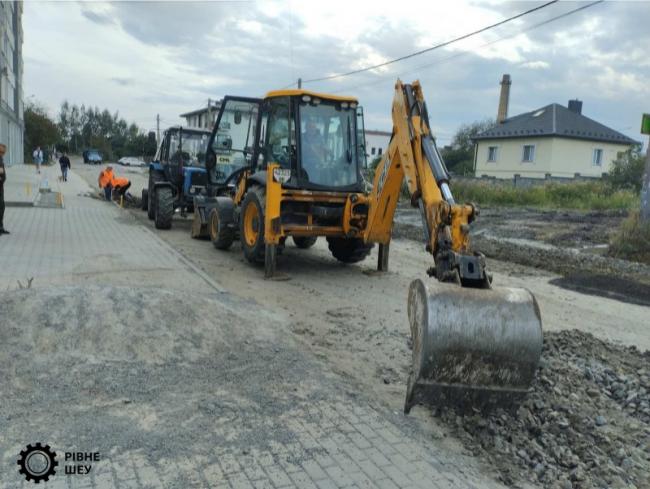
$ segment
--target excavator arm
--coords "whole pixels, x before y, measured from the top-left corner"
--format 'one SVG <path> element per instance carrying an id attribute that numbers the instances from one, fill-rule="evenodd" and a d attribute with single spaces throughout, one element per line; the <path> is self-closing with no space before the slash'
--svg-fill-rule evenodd
<path id="1" fill-rule="evenodd" d="M 456 204 L 449 186 L 449 176 L 430 129 L 426 105 L 419 82 L 404 84 L 398 80 L 395 86 L 395 92 L 392 108 L 393 132 L 389 147 L 376 169 L 372 191 L 369 197 L 368 225 L 364 237 L 367 242 L 377 242 L 384 245 L 389 244 L 395 211 L 404 179 L 411 198 L 411 205 L 419 208 L 422 218 L 426 248 L 433 256 L 435 265 L 427 272 L 442 282 L 454 282 L 464 286 L 489 288 L 490 281 L 485 269 L 485 259 L 480 253 L 471 253 L 469 243 L 469 225 L 478 213 L 474 204 Z"/>
<path id="2" fill-rule="evenodd" d="M 426 106 L 419 82 L 405 84 L 397 80 L 392 108 L 393 131 L 390 145 L 376 170 L 372 191 L 368 197 L 368 221 L 363 235 L 366 242 L 380 243 L 379 268 L 385 269 L 395 211 L 404 180 L 413 206 L 419 207 L 422 218 L 426 250 L 433 255 L 434 265 L 427 274 L 438 280 L 415 279 L 409 288 L 408 309 L 412 342 L 412 365 L 404 408 L 406 413 L 417 403 L 431 401 L 439 404 L 442 400 L 468 407 L 517 402 L 529 390 L 543 349 L 540 311 L 533 295 L 525 289 L 491 287 L 491 277 L 486 273 L 484 256 L 471 250 L 469 239 L 469 225 L 479 212 L 473 204 L 456 204 L 449 186 L 449 176 L 431 133 Z"/>

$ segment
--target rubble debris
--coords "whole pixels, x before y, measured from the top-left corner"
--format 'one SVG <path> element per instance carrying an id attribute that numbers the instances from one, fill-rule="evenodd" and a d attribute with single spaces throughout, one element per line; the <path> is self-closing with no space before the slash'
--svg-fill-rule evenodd
<path id="1" fill-rule="evenodd" d="M 477 412 L 462 415 L 450 408 L 438 408 L 434 414 L 441 419 L 471 452 L 487 458 L 505 484 L 515 488 L 526 481 L 551 489 L 567 487 L 575 489 L 598 488 L 650 487 L 650 352 L 641 352 L 634 347 L 619 346 L 597 339 L 592 335 L 575 330 L 545 333 L 542 361 L 531 392 L 515 412 L 499 408 L 485 415 Z"/>

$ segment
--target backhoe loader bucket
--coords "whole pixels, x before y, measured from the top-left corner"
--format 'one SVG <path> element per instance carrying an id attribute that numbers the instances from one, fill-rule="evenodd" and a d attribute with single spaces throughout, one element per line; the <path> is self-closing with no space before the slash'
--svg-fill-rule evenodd
<path id="1" fill-rule="evenodd" d="M 534 296 L 526 289 L 512 288 L 480 289 L 462 288 L 457 285 L 437 282 L 425 283 L 419 279 L 412 282 L 409 290 L 408 311 L 412 337 L 413 357 L 404 410 L 406 414 L 417 403 L 454 404 L 461 408 L 510 404 L 518 402 L 528 391 L 538 366 L 542 348 L 542 332 L 540 312 Z"/>

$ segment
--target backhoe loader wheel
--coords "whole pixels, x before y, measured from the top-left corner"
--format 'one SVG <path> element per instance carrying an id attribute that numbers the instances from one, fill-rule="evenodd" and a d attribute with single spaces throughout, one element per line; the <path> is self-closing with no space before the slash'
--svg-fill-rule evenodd
<path id="1" fill-rule="evenodd" d="M 147 196 L 147 215 L 150 220 L 154 220 L 155 216 L 155 203 L 155 184 L 164 180 L 164 176 L 159 173 L 161 172 L 154 171 L 150 171 L 148 183 Z"/>
<path id="2" fill-rule="evenodd" d="M 307 237 L 303 237 L 293 236 L 292 238 L 295 245 L 299 248 L 303 249 L 307 249 L 311 247 L 315 244 L 317 240 L 317 236 Z"/>
<path id="3" fill-rule="evenodd" d="M 155 200 L 155 217 L 154 215 L 155 227 L 158 229 L 170 229 L 172 225 L 172 219 L 174 211 L 174 199 L 172 189 L 167 187 L 162 187 L 155 190 L 156 197 Z"/>
<path id="4" fill-rule="evenodd" d="M 341 262 L 346 263 L 355 263 L 363 261 L 370 253 L 374 245 L 374 244 L 365 244 L 362 239 L 356 238 L 333 238 L 331 237 L 327 239 L 330 251 L 335 258 Z"/>
<path id="5" fill-rule="evenodd" d="M 208 220 L 208 227 L 210 239 L 216 249 L 225 250 L 229 249 L 235 239 L 234 229 L 227 225 L 228 221 L 223 211 L 218 207 L 211 209 Z"/>
<path id="6" fill-rule="evenodd" d="M 259 263 L 264 261 L 265 248 L 264 233 L 264 219 L 265 189 L 260 187 L 252 187 L 246 194 L 241 206 L 240 223 L 240 239 L 244 255 L 249 262 L 255 262 Z"/>

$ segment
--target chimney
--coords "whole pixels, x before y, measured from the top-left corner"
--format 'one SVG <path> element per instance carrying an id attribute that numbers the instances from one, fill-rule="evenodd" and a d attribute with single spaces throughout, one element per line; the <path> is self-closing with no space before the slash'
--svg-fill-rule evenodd
<path id="1" fill-rule="evenodd" d="M 511 81 L 510 74 L 504 74 L 501 83 L 501 89 L 498 109 L 497 118 L 497 123 L 501 123 L 507 118 L 508 114 L 509 96 Z"/>
<path id="2" fill-rule="evenodd" d="M 582 108 L 582 101 L 578 100 L 579 99 L 575 99 L 573 100 L 569 100 L 568 105 L 568 110 L 578 114 L 581 114 Z"/>

